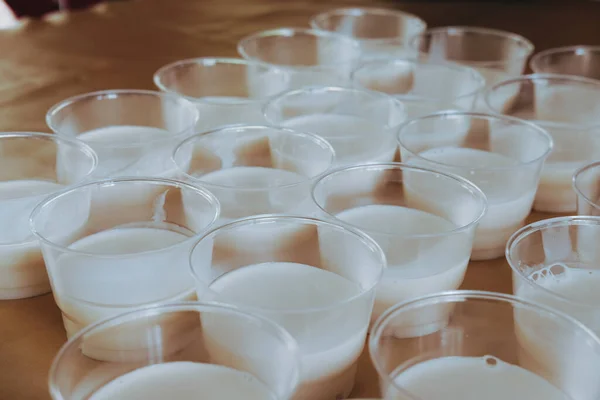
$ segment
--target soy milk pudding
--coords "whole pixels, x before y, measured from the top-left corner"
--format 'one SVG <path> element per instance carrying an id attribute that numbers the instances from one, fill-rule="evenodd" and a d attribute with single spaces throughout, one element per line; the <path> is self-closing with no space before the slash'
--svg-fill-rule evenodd
<path id="1" fill-rule="evenodd" d="M 280 213 L 310 215 L 314 213 L 314 208 L 310 198 L 310 187 L 317 176 L 329 169 L 334 162 L 335 155 L 332 146 L 320 137 L 291 130 L 271 127 L 240 125 L 193 136 L 179 145 L 174 154 L 174 160 L 180 171 L 181 179 L 191 183 L 204 185 L 216 195 L 222 207 L 220 222 L 224 223 L 230 220 L 259 214 Z"/>
<path id="2" fill-rule="evenodd" d="M 207 58 L 181 60 L 164 66 L 154 74 L 154 83 L 162 91 L 179 95 L 189 99 L 198 109 L 198 119 L 195 132 L 204 132 L 228 125 L 237 124 L 264 124 L 264 119 L 262 111 L 263 100 L 286 89 L 290 75 L 281 70 L 237 58 Z"/>
<path id="3" fill-rule="evenodd" d="M 484 87 L 485 83 L 483 76 L 474 69 L 461 65 L 429 63 L 402 59 L 394 60 L 370 61 L 363 64 L 353 72 L 352 79 L 354 86 L 381 92 L 391 95 L 402 101 L 405 106 L 408 118 L 410 119 L 442 111 L 455 110 L 470 111 L 474 106 L 476 100 Z"/>
<path id="4" fill-rule="evenodd" d="M 32 213 L 32 225 L 34 233 L 40 239 L 56 302 L 61 310 L 67 336 L 71 337 L 83 328 L 99 320 L 146 305 L 195 299 L 194 286 L 189 277 L 188 256 L 194 241 L 192 237 L 202 232 L 213 224 L 219 213 L 218 201 L 205 189 L 193 187 L 180 182 L 156 179 L 123 178 L 113 180 L 97 181 L 66 190 L 40 204 Z M 96 359 L 111 359 L 114 350 L 129 347 L 133 358 L 136 349 L 145 348 L 143 343 L 137 343 L 134 330 L 111 337 L 107 336 L 93 348 Z M 67 224 L 57 221 L 68 209 L 70 218 Z"/>
<path id="5" fill-rule="evenodd" d="M 261 69 L 251 69 L 249 78 L 250 86 L 257 88 L 262 83 L 277 78 L 282 71 L 285 75 L 285 86 L 281 91 L 299 89 L 312 86 L 339 85 L 348 85 L 351 71 L 359 61 L 361 56 L 360 47 L 356 41 L 352 39 L 339 34 L 317 30 L 298 28 L 280 28 L 255 33 L 241 39 L 237 46 L 238 52 L 244 59 L 270 68 L 265 75 Z"/>
<path id="6" fill-rule="evenodd" d="M 366 162 L 392 162 L 397 154 L 397 147 L 393 139 L 393 130 L 406 119 L 405 106 L 399 101 L 384 94 L 358 89 L 335 87 L 324 87 L 322 88 L 309 88 L 285 93 L 270 100 L 265 107 L 265 118 L 271 125 L 287 127 L 296 130 L 313 133 L 321 136 L 331 144 L 336 154 L 336 167 Z"/>
<path id="7" fill-rule="evenodd" d="M 589 79 L 567 75 L 535 74 L 504 81 L 490 88 L 485 95 L 488 108 L 494 112 L 512 116 L 531 121 L 543 128 L 550 134 L 554 142 L 554 147 L 544 166 L 534 204 L 534 210 L 545 212 L 567 212 L 571 213 L 576 211 L 576 195 L 572 189 L 571 182 L 573 175 L 577 169 L 600 157 L 600 146 L 597 137 L 600 132 L 600 124 L 598 100 L 600 100 L 600 83 Z M 506 93 L 518 92 L 511 102 L 505 101 Z"/>
<path id="8" fill-rule="evenodd" d="M 47 113 L 46 120 L 49 127 L 60 137 L 77 138 L 89 144 L 98 154 L 99 164 L 94 176 L 100 178 L 123 176 L 141 176 L 174 177 L 174 167 L 170 158 L 176 144 L 193 133 L 198 117 L 198 112 L 191 102 L 183 98 L 166 93 L 138 90 L 111 90 L 85 94 L 67 99 L 53 106 Z M 59 163 L 69 161 L 60 159 Z"/>
<path id="9" fill-rule="evenodd" d="M 213 231 L 199 241 L 192 253 L 192 269 L 196 280 L 199 299 L 229 304 L 261 314 L 284 327 L 297 340 L 300 351 L 300 382 L 293 399 L 315 399 L 332 400 L 341 396 L 348 396 L 354 384 L 357 361 L 363 349 L 373 303 L 374 289 L 381 275 L 384 255 L 367 236 L 320 220 L 285 216 L 264 216 L 245 219 L 227 224 Z M 218 338 L 218 331 L 213 335 L 209 324 L 207 336 Z M 339 248 L 348 249 L 340 253 Z"/>
<path id="10" fill-rule="evenodd" d="M 544 130 L 534 125 L 519 120 L 483 114 L 457 113 L 448 113 L 429 116 L 414 120 L 402 128 L 398 135 L 402 160 L 406 163 L 440 170 L 460 175 L 477 185 L 486 196 L 489 208 L 477 227 L 471 258 L 475 260 L 492 259 L 502 256 L 507 241 L 514 231 L 522 226 L 531 209 L 536 192 L 542 166 L 552 147 L 552 140 Z M 460 125 L 471 127 L 461 138 L 453 128 Z M 489 126 L 486 131 L 478 129 L 479 122 L 484 122 Z"/>
<path id="11" fill-rule="evenodd" d="M 483 398 L 491 400 L 522 399 L 572 400 L 568 396 L 542 378 L 526 369 L 510 364 L 491 356 L 479 357 L 454 357 L 437 358 L 416 364 L 400 372 L 394 379 L 394 383 L 420 398 L 433 400 L 442 399 L 461 400 L 470 399 L 474 400 Z M 393 393 L 385 399 L 397 399 Z M 432 386 L 431 382 L 437 383 Z"/>
<path id="12" fill-rule="evenodd" d="M 319 30 L 338 33 L 355 39 L 359 44 L 362 59 L 372 59 L 398 57 L 412 58 L 417 54 L 408 47 L 408 39 L 413 36 L 422 32 L 426 27 L 426 23 L 417 16 L 407 13 L 389 9 L 369 8 L 339 8 L 316 15 L 309 21 L 313 28 Z"/>
<path id="13" fill-rule="evenodd" d="M 62 189 L 66 185 L 77 183 L 87 178 L 97 165 L 97 159 L 91 148 L 82 143 L 59 138 L 40 133 L 0 133 L 0 220 L 4 227 L 0 232 L 0 300 L 25 298 L 47 293 L 51 290 L 46 270 L 38 242 L 31 232 L 29 224 L 29 217 L 33 209 L 47 196 Z M 57 164 L 57 157 L 61 154 L 67 156 L 73 169 L 63 170 Z"/>
<path id="14" fill-rule="evenodd" d="M 339 221 L 364 231 L 378 243 L 386 255 L 388 265 L 384 272 L 378 288 L 372 318 L 372 322 L 392 305 L 413 298 L 441 291 L 457 289 L 463 280 L 471 253 L 474 229 L 486 210 L 485 196 L 477 187 L 458 177 L 398 163 L 366 164 L 333 171 L 323 176 L 313 187 L 313 197 L 325 217 Z M 439 313 L 423 313 L 406 318 L 406 323 L 398 325 L 397 335 L 423 335 L 434 329 L 440 317 Z M 411 330 L 410 326 L 426 327 Z"/>
<path id="15" fill-rule="evenodd" d="M 91 396 L 89 400 L 163 400 L 167 398 L 173 398 L 179 400 L 196 400 L 200 392 L 205 399 L 231 399 L 246 398 L 252 400 L 277 400 L 277 397 L 273 395 L 265 385 L 249 374 L 223 366 L 189 362 L 172 362 L 145 367 L 123 375 L 101 388 Z"/>

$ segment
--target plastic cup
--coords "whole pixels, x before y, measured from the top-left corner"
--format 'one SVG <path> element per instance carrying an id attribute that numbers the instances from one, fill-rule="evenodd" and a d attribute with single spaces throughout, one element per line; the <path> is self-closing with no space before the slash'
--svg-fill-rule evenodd
<path id="1" fill-rule="evenodd" d="M 190 137 L 180 144 L 175 151 L 173 158 L 181 174 L 180 179 L 194 185 L 199 184 L 205 187 L 215 194 L 221 205 L 219 224 L 230 220 L 260 214 L 283 213 L 287 214 L 312 215 L 315 211 L 310 195 L 311 187 L 315 179 L 331 167 L 335 158 L 335 153 L 330 144 L 318 136 L 281 128 L 262 126 L 234 126 Z"/>
<path id="2" fill-rule="evenodd" d="M 511 77 L 521 75 L 525 68 L 527 60 L 535 48 L 530 41 L 517 34 L 505 31 L 478 27 L 458 26 L 448 26 L 429 29 L 411 39 L 411 47 L 418 52 L 421 59 L 431 62 L 449 61 L 470 66 L 478 70 L 485 79 L 489 86 Z"/>
<path id="3" fill-rule="evenodd" d="M 144 176 L 171 177 L 174 169 L 171 160 L 172 151 L 176 144 L 193 133 L 198 117 L 198 113 L 195 106 L 184 98 L 156 91 L 132 90 L 107 90 L 84 94 L 66 99 L 53 106 L 46 115 L 46 122 L 53 132 L 61 137 L 79 139 L 91 146 L 98 155 L 99 163 L 93 177 L 100 178 L 127 176 Z"/>
<path id="4" fill-rule="evenodd" d="M 503 256 L 506 242 L 512 233 L 523 225 L 530 212 L 544 161 L 552 149 L 552 140 L 545 130 L 529 122 L 505 116 L 475 113 L 451 112 L 431 115 L 409 121 L 400 128 L 398 136 L 402 161 L 407 164 L 425 167 L 462 176 L 477 185 L 487 197 L 488 205 L 487 213 L 480 221 L 476 230 L 471 260 L 486 260 Z M 488 127 L 484 130 L 479 128 L 483 125 Z"/>
<path id="5" fill-rule="evenodd" d="M 580 45 L 576 46 L 571 46 L 547 49 L 536 54 L 530 59 L 530 66 L 534 73 L 548 73 L 555 74 L 574 75 L 594 79 L 600 79 L 600 46 L 591 46 Z"/>
<path id="6" fill-rule="evenodd" d="M 250 84 L 254 86 L 265 85 L 271 85 L 273 81 L 281 81 L 281 73 L 285 76 L 287 90 L 297 89 L 308 86 L 319 85 L 346 85 L 349 81 L 350 73 L 360 59 L 360 47 L 355 40 L 335 33 L 299 28 L 281 28 L 255 33 L 244 38 L 237 44 L 238 52 L 245 59 L 261 65 L 250 72 Z M 270 72 L 264 75 L 264 67 L 271 68 Z M 271 72 L 276 77 L 270 77 Z"/>
<path id="7" fill-rule="evenodd" d="M 600 394 L 600 384 L 594 377 L 600 362 L 600 338 L 576 320 L 558 311 L 505 294 L 471 291 L 453 291 L 440 293 L 407 301 L 388 310 L 375 324 L 369 337 L 369 352 L 380 378 L 382 397 L 387 400 L 405 398 L 434 400 L 448 398 L 489 398 L 493 392 L 494 398 L 563 399 L 593 400 Z M 449 322 L 435 332 L 425 337 L 401 338 L 389 334 L 389 329 L 411 320 L 414 314 L 439 312 L 442 308 L 452 313 Z M 528 355 L 537 357 L 538 364 L 531 364 Z"/>
<path id="8" fill-rule="evenodd" d="M 594 162 L 583 167 L 576 171 L 573 177 L 573 188 L 577 196 L 577 215 L 587 215 L 600 216 L 600 189 L 599 185 L 600 181 L 600 162 Z"/>
<path id="9" fill-rule="evenodd" d="M 182 60 L 163 66 L 154 75 L 154 83 L 162 91 L 170 93 L 184 97 L 196 105 L 199 115 L 196 127 L 196 132 L 202 132 L 212 130 L 226 125 L 239 124 L 264 124 L 262 109 L 264 99 L 281 91 L 287 86 L 287 76 L 283 71 L 237 58 L 211 58 L 207 57 Z M 261 80 L 251 79 L 252 74 L 266 78 Z"/>
<path id="10" fill-rule="evenodd" d="M 287 92 L 272 98 L 265 106 L 264 112 L 268 124 L 316 134 L 322 137 L 332 145 L 336 154 L 335 167 L 366 162 L 392 162 L 397 155 L 397 145 L 394 140 L 394 133 L 397 128 L 406 118 L 405 108 L 402 102 L 386 94 L 359 89 L 338 87 L 312 87 Z"/>
<path id="11" fill-rule="evenodd" d="M 337 169 L 326 174 L 317 181 L 313 188 L 313 198 L 324 216 L 363 231 L 375 240 L 386 253 L 387 265 L 378 288 L 372 317 L 372 321 L 379 317 L 385 310 L 399 302 L 441 291 L 457 289 L 462 283 L 471 254 L 474 232 L 479 221 L 486 213 L 486 196 L 474 185 L 461 177 L 397 163 L 383 164 L 368 164 Z M 426 325 L 426 321 L 437 322 L 438 315 L 416 315 L 410 323 Z M 404 325 L 397 328 L 398 334 L 422 335 L 430 333 L 426 330 L 411 332 Z"/>
<path id="12" fill-rule="evenodd" d="M 30 230 L 28 220 L 33 208 L 47 196 L 69 185 L 87 180 L 97 166 L 96 155 L 90 147 L 81 142 L 43 133 L 23 132 L 0 133 L 0 220 L 4 227 L 0 235 L 0 300 L 26 298 L 50 292 L 50 286 L 39 243 Z M 59 158 L 65 162 L 58 163 Z"/>
<path id="13" fill-rule="evenodd" d="M 413 60 L 395 59 L 393 60 L 379 60 L 367 62 L 359 66 L 352 74 L 352 80 L 355 87 L 382 92 L 395 97 L 404 103 L 408 120 L 441 111 L 454 110 L 471 111 L 475 105 L 477 99 L 485 85 L 485 80 L 477 71 L 469 67 L 447 63 L 430 63 Z"/>
<path id="14" fill-rule="evenodd" d="M 545 212 L 576 212 L 576 195 L 572 188 L 572 176 L 577 169 L 600 158 L 600 142 L 597 138 L 600 134 L 600 81 L 573 76 L 561 75 L 542 75 L 534 74 L 502 82 L 488 89 L 485 98 L 488 108 L 495 113 L 512 116 L 531 121 L 548 131 L 554 142 L 554 147 L 544 166 L 538 191 L 534 204 L 534 210 Z"/>
<path id="15" fill-rule="evenodd" d="M 296 342 L 284 329 L 267 319 L 223 305 L 188 302 L 141 308 L 99 322 L 77 334 L 62 347 L 51 366 L 49 377 L 50 394 L 54 400 L 94 400 L 135 398 L 154 399 L 196 399 L 199 392 L 203 396 L 226 399 L 235 398 L 286 400 L 291 397 L 298 381 L 299 356 Z M 131 338 L 139 347 L 138 357 L 132 359 L 129 350 L 116 351 L 112 361 L 96 359 L 94 349 L 109 336 L 121 336 L 123 332 L 136 332 Z M 176 354 L 165 351 L 177 347 Z"/>
<path id="16" fill-rule="evenodd" d="M 39 240 L 56 302 L 61 311 L 67 336 L 71 337 L 81 329 L 97 321 L 141 306 L 196 299 L 194 284 L 189 274 L 189 253 L 198 235 L 203 233 L 219 218 L 219 204 L 214 195 L 202 188 L 171 180 L 146 178 L 119 178 L 92 182 L 63 190 L 46 199 L 33 210 L 31 217 L 32 230 Z M 135 340 L 125 335 L 108 341 L 98 346 L 98 357 L 109 361 L 115 352 L 136 351 Z"/>
<path id="17" fill-rule="evenodd" d="M 238 220 L 214 229 L 199 240 L 191 255 L 192 273 L 196 280 L 199 299 L 231 304 L 242 309 L 247 309 L 269 318 L 287 329 L 299 344 L 301 363 L 300 383 L 294 399 L 332 400 L 349 396 L 354 383 L 358 359 L 363 349 L 373 305 L 375 290 L 385 266 L 385 256 L 380 247 L 364 233 L 341 225 L 310 218 L 271 215 Z"/>
<path id="18" fill-rule="evenodd" d="M 321 13 L 311 18 L 310 23 L 312 28 L 318 30 L 338 33 L 353 38 L 359 42 L 361 53 L 361 57 L 369 59 L 378 58 L 403 57 L 414 57 L 417 53 L 408 47 L 408 39 L 423 32 L 427 24 L 419 17 L 405 12 L 389 9 L 364 7 L 365 8 L 339 8 Z"/>

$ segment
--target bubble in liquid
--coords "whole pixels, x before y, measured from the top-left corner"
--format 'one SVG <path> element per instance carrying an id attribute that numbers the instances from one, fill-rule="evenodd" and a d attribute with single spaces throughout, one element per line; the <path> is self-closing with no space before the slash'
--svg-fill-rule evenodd
<path id="1" fill-rule="evenodd" d="M 500 360 L 495 357 L 487 355 L 488 356 L 484 356 L 483 359 L 485 362 L 486 366 L 490 367 L 494 367 L 498 365 L 500 362 Z"/>
<path id="2" fill-rule="evenodd" d="M 535 282 L 552 278 L 557 279 L 567 275 L 570 268 L 566 265 L 562 263 L 557 263 L 545 267 L 532 273 L 529 278 L 534 282 Z"/>

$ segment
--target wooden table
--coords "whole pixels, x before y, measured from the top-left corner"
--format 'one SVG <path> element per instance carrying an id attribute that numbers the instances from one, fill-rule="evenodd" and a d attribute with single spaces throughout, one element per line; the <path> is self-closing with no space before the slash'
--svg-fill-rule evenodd
<path id="1" fill-rule="evenodd" d="M 236 56 L 235 45 L 238 39 L 254 31 L 281 26 L 306 26 L 309 16 L 326 8 L 354 4 L 394 7 L 418 14 L 432 26 L 449 25 L 479 25 L 508 30 L 524 35 L 535 43 L 538 50 L 568 44 L 596 44 L 600 37 L 600 3 L 587 2 L 577 5 L 572 1 L 556 3 L 550 1 L 516 4 L 427 2 L 383 3 L 376 1 L 260 0 L 145 0 L 102 5 L 87 11 L 49 17 L 41 21 L 29 21 L 19 30 L 0 32 L 0 131 L 19 130 L 48 131 L 44 119 L 47 109 L 59 100 L 72 95 L 100 89 L 128 88 L 153 89 L 152 74 L 161 65 L 179 59 L 198 56 Z M 47 400 L 47 372 L 54 355 L 65 340 L 60 314 L 50 294 L 31 299 L 0 302 L 0 400 Z M 487 262 L 472 262 L 462 288 L 506 292 L 511 292 L 511 276 L 509 267 L 503 259 Z M 353 397 L 377 396 L 376 376 L 365 351 L 362 360 Z M 532 215 L 530 220 L 547 218 L 551 215 Z"/>

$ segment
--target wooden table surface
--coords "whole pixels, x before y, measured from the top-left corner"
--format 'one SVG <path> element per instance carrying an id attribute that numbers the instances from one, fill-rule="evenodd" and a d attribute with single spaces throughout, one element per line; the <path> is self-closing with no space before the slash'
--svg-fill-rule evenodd
<path id="1" fill-rule="evenodd" d="M 49 107 L 65 97 L 94 90 L 121 88 L 153 89 L 152 74 L 160 66 L 178 59 L 200 56 L 235 56 L 237 39 L 255 31 L 280 26 L 306 26 L 311 15 L 328 8 L 357 4 L 398 8 L 420 15 L 430 26 L 453 25 L 477 25 L 509 30 L 523 35 L 533 41 L 537 50 L 570 44 L 600 44 L 600 3 L 586 2 L 576 5 L 571 1 L 556 3 L 550 1 L 501 4 L 488 2 L 407 2 L 292 0 L 138 0 L 101 5 L 90 10 L 66 15 L 53 15 L 43 20 L 26 22 L 20 29 L 0 32 L 0 131 L 18 130 L 48 131 L 43 118 Z M 0 400 L 48 399 L 47 374 L 52 358 L 66 339 L 59 311 L 50 294 L 31 299 L 0 302 Z M 487 262 L 472 262 L 462 288 L 506 292 L 511 292 L 511 273 L 504 259 Z M 377 396 L 376 376 L 365 353 L 361 363 L 353 397 Z M 548 218 L 552 215 L 531 215 L 530 220 Z"/>

